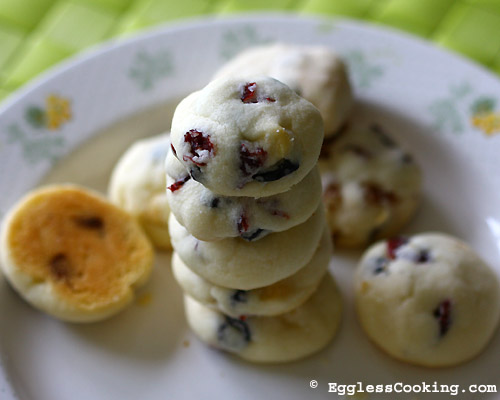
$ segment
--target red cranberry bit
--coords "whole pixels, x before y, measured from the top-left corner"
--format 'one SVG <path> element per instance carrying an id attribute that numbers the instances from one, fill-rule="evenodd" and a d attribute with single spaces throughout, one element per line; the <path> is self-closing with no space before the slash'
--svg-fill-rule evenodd
<path id="1" fill-rule="evenodd" d="M 169 145 L 171 146 L 171 149 L 174 155 L 177 157 L 177 154 L 175 149 L 173 145 L 174 144 Z"/>
<path id="2" fill-rule="evenodd" d="M 449 330 L 451 323 L 451 311 L 452 305 L 450 299 L 445 299 L 447 300 L 442 301 L 434 311 L 433 314 L 436 319 L 438 319 L 439 324 L 440 336 L 444 336 Z"/>
<path id="3" fill-rule="evenodd" d="M 253 83 L 248 83 L 243 87 L 243 91 L 241 97 L 242 102 L 245 103 L 256 103 L 258 102 L 257 98 L 257 94 L 256 92 L 257 86 L 255 82 L 251 82 Z"/>
<path id="4" fill-rule="evenodd" d="M 346 146 L 344 148 L 345 151 L 350 152 L 361 158 L 365 159 L 366 160 L 372 158 L 372 153 L 363 147 L 359 145 L 353 144 Z"/>
<path id="5" fill-rule="evenodd" d="M 237 225 L 238 231 L 240 235 L 248 231 L 249 227 L 249 222 L 247 217 L 245 213 L 242 213 L 240 217 L 237 222 Z"/>
<path id="6" fill-rule="evenodd" d="M 262 167 L 265 162 L 267 157 L 267 153 L 264 149 L 260 147 L 256 147 L 255 150 L 251 150 L 245 143 L 242 143 L 240 149 L 240 170 L 243 172 L 244 176 L 249 176 L 261 167 Z"/>
<path id="7" fill-rule="evenodd" d="M 341 186 L 335 182 L 331 182 L 324 188 L 323 193 L 324 202 L 330 212 L 334 212 L 341 205 L 342 201 L 342 197 Z"/>
<path id="8" fill-rule="evenodd" d="M 172 192 L 174 192 L 180 189 L 191 177 L 188 175 L 186 177 L 175 182 L 171 185 L 166 188 Z"/>
<path id="9" fill-rule="evenodd" d="M 283 218 L 287 220 L 291 219 L 290 218 L 290 215 L 287 213 L 283 211 L 279 210 L 274 210 L 270 213 L 274 216 L 278 216 Z"/>
<path id="10" fill-rule="evenodd" d="M 102 230 L 104 227 L 104 222 L 101 217 L 93 216 L 75 216 L 74 219 L 75 223 L 81 227 L 86 229 L 93 230 Z"/>
<path id="11" fill-rule="evenodd" d="M 269 182 L 278 180 L 294 172 L 299 168 L 299 164 L 290 160 L 286 159 L 281 159 L 280 161 L 268 168 L 253 175 L 251 178 L 259 182 Z"/>
<path id="12" fill-rule="evenodd" d="M 387 253 L 388 257 L 392 260 L 396 259 L 396 252 L 398 248 L 404 245 L 408 242 L 408 238 L 404 237 L 397 237 L 387 240 Z"/>
<path id="13" fill-rule="evenodd" d="M 257 94 L 257 84 L 254 82 L 250 82 L 252 83 L 247 83 L 243 88 L 242 93 L 240 98 L 242 102 L 247 104 L 252 103 L 258 103 L 259 101 Z M 269 102 L 273 102 L 277 101 L 274 98 L 270 97 L 265 97 L 265 99 Z"/>
<path id="14" fill-rule="evenodd" d="M 429 251 L 425 249 L 421 249 L 423 250 L 420 250 L 416 260 L 417 263 L 426 263 L 430 261 L 431 259 L 431 257 Z"/>
<path id="15" fill-rule="evenodd" d="M 363 182 L 362 186 L 364 190 L 364 197 L 366 202 L 370 204 L 378 205 L 393 204 L 397 203 L 399 199 L 395 193 L 391 191 L 386 190 L 377 184 L 369 182 Z"/>
<path id="16" fill-rule="evenodd" d="M 208 151 L 208 154 L 213 155 L 214 153 L 214 146 L 210 139 L 210 135 L 205 134 L 202 132 L 195 129 L 192 129 L 184 134 L 184 141 L 190 144 L 190 156 L 186 155 L 183 156 L 184 161 L 190 160 L 198 166 L 205 166 L 207 162 L 204 162 L 206 158 L 206 154 L 203 153 Z"/>

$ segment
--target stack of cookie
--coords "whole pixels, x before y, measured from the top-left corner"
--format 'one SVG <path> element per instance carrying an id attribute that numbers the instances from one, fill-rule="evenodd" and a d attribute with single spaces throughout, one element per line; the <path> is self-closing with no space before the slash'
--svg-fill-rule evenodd
<path id="1" fill-rule="evenodd" d="M 220 78 L 183 100 L 177 108 L 172 123 L 172 147 L 166 161 L 168 196 L 171 213 L 169 228 L 173 249 L 173 267 L 175 276 L 185 292 L 185 307 L 189 325 L 203 341 L 252 361 L 265 362 L 282 362 L 300 358 L 315 352 L 327 344 L 335 334 L 340 318 L 341 308 L 340 297 L 334 280 L 327 272 L 331 250 L 331 243 L 321 200 L 321 181 L 316 164 L 320 151 L 324 129 L 321 115 L 315 107 L 279 81 L 266 77 Z"/>

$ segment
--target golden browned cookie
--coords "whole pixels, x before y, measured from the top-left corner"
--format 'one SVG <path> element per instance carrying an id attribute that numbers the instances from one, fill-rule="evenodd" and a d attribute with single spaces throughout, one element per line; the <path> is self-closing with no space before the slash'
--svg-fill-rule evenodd
<path id="1" fill-rule="evenodd" d="M 152 246 L 133 217 L 108 202 L 100 196 L 86 189 L 69 185 L 53 185 L 30 192 L 13 207 L 3 221 L 0 237 L 1 265 L 8 280 L 18 293 L 32 305 L 60 319 L 76 322 L 88 322 L 103 319 L 119 311 L 132 300 L 135 287 L 146 282 L 152 268 L 153 256 Z"/>

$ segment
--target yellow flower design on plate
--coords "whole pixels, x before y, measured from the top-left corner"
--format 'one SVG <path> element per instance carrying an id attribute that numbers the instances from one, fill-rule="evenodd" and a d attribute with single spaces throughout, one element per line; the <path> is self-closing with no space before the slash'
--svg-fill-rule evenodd
<path id="1" fill-rule="evenodd" d="M 47 128 L 51 130 L 56 130 L 64 123 L 70 120 L 72 116 L 71 108 L 71 104 L 69 99 L 51 94 L 46 99 L 46 117 L 47 115 L 46 124 Z"/>

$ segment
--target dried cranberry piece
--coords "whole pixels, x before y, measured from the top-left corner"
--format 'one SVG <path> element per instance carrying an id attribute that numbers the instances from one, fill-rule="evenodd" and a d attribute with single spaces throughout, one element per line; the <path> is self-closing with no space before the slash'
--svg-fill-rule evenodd
<path id="1" fill-rule="evenodd" d="M 299 164 L 287 159 L 282 159 L 272 166 L 267 169 L 256 174 L 251 178 L 259 182 L 269 182 L 278 180 L 294 172 L 299 168 Z"/>
<path id="2" fill-rule="evenodd" d="M 257 147 L 252 151 L 246 143 L 242 143 L 240 147 L 240 170 L 243 172 L 244 176 L 249 176 L 261 167 L 265 162 L 267 157 L 267 153 L 262 147 Z"/>
<path id="3" fill-rule="evenodd" d="M 214 197 L 211 201 L 209 205 L 211 209 L 212 208 L 218 208 L 220 202 L 220 198 L 216 197 Z"/>
<path id="4" fill-rule="evenodd" d="M 270 233 L 268 232 L 270 231 L 259 228 L 258 228 L 249 232 L 241 233 L 240 236 L 243 239 L 247 241 L 251 241 L 255 240 L 265 234 Z"/>
<path id="5" fill-rule="evenodd" d="M 273 210 L 270 215 L 277 216 L 284 218 L 284 219 L 288 220 L 290 219 L 290 215 L 287 213 L 281 210 Z"/>
<path id="6" fill-rule="evenodd" d="M 421 250 L 420 250 L 415 261 L 415 262 L 420 263 L 426 263 L 430 261 L 431 259 L 430 253 L 429 250 L 423 249 Z"/>
<path id="7" fill-rule="evenodd" d="M 166 188 L 172 192 L 174 192 L 180 189 L 185 183 L 191 179 L 191 178 L 189 175 L 175 182 L 171 185 Z"/>
<path id="8" fill-rule="evenodd" d="M 243 89 L 241 97 L 241 101 L 244 103 L 256 103 L 258 102 L 257 98 L 257 94 L 256 92 L 257 86 L 255 82 L 250 82 L 252 83 L 247 83 L 243 88 Z"/>
<path id="9" fill-rule="evenodd" d="M 336 182 L 331 182 L 323 189 L 323 197 L 329 211 L 334 212 L 341 205 L 342 201 L 342 194 L 341 185 Z"/>
<path id="10" fill-rule="evenodd" d="M 177 153 L 173 145 L 174 144 L 169 145 L 171 146 L 171 149 L 174 155 L 177 157 Z"/>
<path id="11" fill-rule="evenodd" d="M 387 253 L 388 257 L 392 260 L 396 259 L 396 254 L 395 254 L 397 249 L 402 246 L 408 242 L 408 238 L 404 237 L 396 237 L 391 239 L 387 240 Z"/>
<path id="12" fill-rule="evenodd" d="M 240 98 L 242 102 L 247 104 L 252 103 L 258 103 L 259 101 L 257 93 L 257 85 L 255 82 L 251 82 L 244 85 L 241 96 Z M 274 98 L 270 97 L 263 98 L 269 102 L 273 102 L 277 101 Z"/>
<path id="13" fill-rule="evenodd" d="M 444 336 L 449 330 L 452 321 L 451 316 L 452 302 L 448 299 L 444 299 L 433 312 L 434 317 L 438 320 L 439 325 L 440 337 Z"/>
<path id="14" fill-rule="evenodd" d="M 50 259 L 49 263 L 49 267 L 52 274 L 57 280 L 64 280 L 68 281 L 72 273 L 72 267 L 71 263 L 66 254 L 62 253 L 57 253 Z"/>
<path id="15" fill-rule="evenodd" d="M 374 260 L 374 266 L 373 273 L 376 275 L 380 274 L 386 271 L 386 269 L 388 265 L 388 259 L 384 257 L 379 257 Z"/>
<path id="16" fill-rule="evenodd" d="M 372 153 L 363 147 L 359 145 L 353 144 L 351 144 L 344 147 L 344 151 L 350 152 L 356 155 L 361 158 L 365 159 L 369 159 L 372 158 Z"/>
<path id="17" fill-rule="evenodd" d="M 102 230 L 104 227 L 104 222 L 102 218 L 97 216 L 75 216 L 74 219 L 75 223 L 81 227 L 86 229 L 93 230 Z"/>
<path id="18" fill-rule="evenodd" d="M 391 204 L 396 204 L 399 200 L 398 196 L 394 192 L 385 190 L 384 188 L 377 184 L 370 182 L 365 182 L 360 185 L 363 187 L 365 201 L 370 204 L 378 205 Z"/>
<path id="19" fill-rule="evenodd" d="M 218 327 L 217 334 L 218 342 L 227 349 L 236 351 L 245 347 L 251 340 L 251 332 L 247 322 L 240 318 L 232 318 L 228 316 L 224 316 L 224 322 Z"/>
<path id="20" fill-rule="evenodd" d="M 195 129 L 192 129 L 184 134 L 184 141 L 190 144 L 190 151 L 191 155 L 184 155 L 183 158 L 184 161 L 191 160 L 196 166 L 205 166 L 207 154 L 204 153 L 206 152 L 211 155 L 215 154 L 214 153 L 214 146 L 210 139 L 210 135 L 204 133 Z"/>
<path id="21" fill-rule="evenodd" d="M 248 292 L 244 290 L 235 290 L 230 296 L 230 300 L 231 304 L 240 303 L 246 303 L 248 299 Z"/>
<path id="22" fill-rule="evenodd" d="M 242 213 L 239 218 L 237 222 L 237 226 L 240 236 L 244 233 L 248 231 L 249 227 L 249 223 L 248 218 L 245 213 Z"/>
<path id="23" fill-rule="evenodd" d="M 370 126 L 372 131 L 377 137 L 383 146 L 387 147 L 388 148 L 392 148 L 396 147 L 396 142 L 391 138 L 390 138 L 381 126 L 375 123 Z"/>

